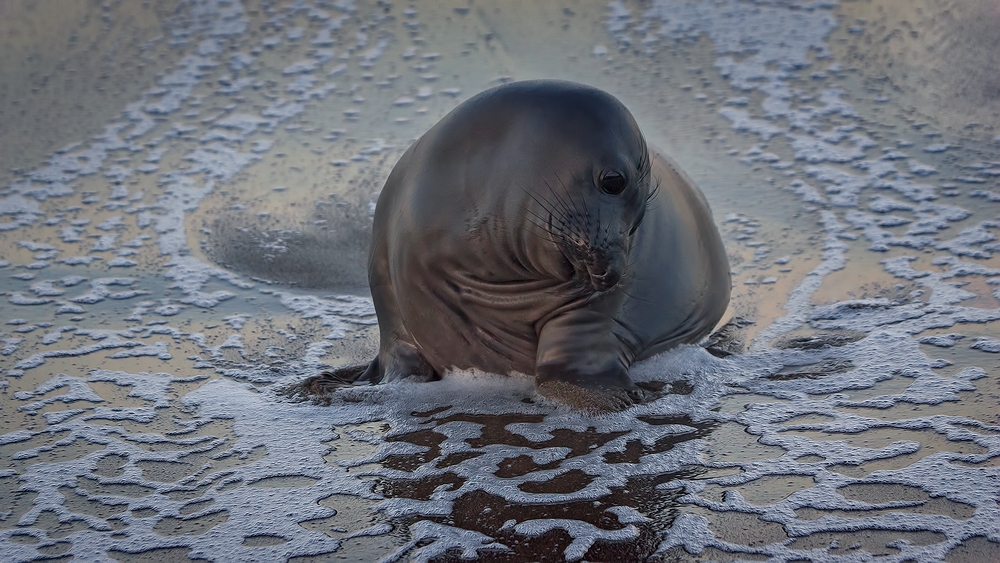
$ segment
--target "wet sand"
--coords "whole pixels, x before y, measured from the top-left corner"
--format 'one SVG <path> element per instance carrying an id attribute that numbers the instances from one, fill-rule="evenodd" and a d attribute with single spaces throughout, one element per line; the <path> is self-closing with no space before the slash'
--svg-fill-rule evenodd
<path id="1" fill-rule="evenodd" d="M 988 33 L 989 3 L 881 1 L 822 4 L 725 2 L 414 3 L 180 3 L 175 6 L 79 2 L 64 10 L 13 2 L 1 6 L 0 159 L 0 287 L 3 291 L 0 495 L 12 509 L 0 522 L 0 553 L 13 562 L 48 556 L 120 560 L 452 560 L 464 555 L 490 560 L 825 560 L 868 555 L 890 560 L 995 560 L 1000 545 L 995 489 L 1000 442 L 995 235 L 1000 173 Z M 540 77 L 572 79 L 605 88 L 626 103 L 650 140 L 673 155 L 706 192 L 730 253 L 735 282 L 730 314 L 750 318 L 747 353 L 719 360 L 692 346 L 636 366 L 633 377 L 663 386 L 662 398 L 623 413 L 595 418 L 538 398 L 529 379 L 454 373 L 442 382 L 344 390 L 327 407 L 286 401 L 279 389 L 329 366 L 368 360 L 378 338 L 364 282 L 364 237 L 380 184 L 406 146 L 461 100 L 502 81 Z M 856 331 L 853 342 L 821 336 Z"/>

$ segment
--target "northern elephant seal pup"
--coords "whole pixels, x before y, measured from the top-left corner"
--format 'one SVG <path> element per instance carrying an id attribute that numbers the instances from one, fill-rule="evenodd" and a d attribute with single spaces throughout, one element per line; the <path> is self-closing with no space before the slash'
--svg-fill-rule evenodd
<path id="1" fill-rule="evenodd" d="M 329 382 L 359 381 L 386 382 L 414 376 L 429 380 L 452 368 L 534 375 L 539 393 L 579 408 L 616 411 L 643 398 L 627 374 L 632 363 L 680 344 L 698 341 L 712 330 L 728 306 L 731 283 L 726 252 L 703 194 L 670 158 L 648 145 L 629 111 L 616 98 L 596 88 L 564 81 L 540 80 L 506 84 L 486 91 L 461 104 L 414 143 L 396 163 L 377 201 L 368 276 L 380 329 L 380 353 L 367 365 L 322 375 Z"/>

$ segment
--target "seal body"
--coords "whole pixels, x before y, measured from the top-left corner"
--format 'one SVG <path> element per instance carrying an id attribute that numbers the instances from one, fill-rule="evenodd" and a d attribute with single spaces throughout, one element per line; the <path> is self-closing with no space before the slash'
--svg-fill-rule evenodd
<path id="1" fill-rule="evenodd" d="M 626 406 L 642 397 L 627 375 L 631 363 L 680 344 L 698 341 L 715 327 L 728 305 L 731 282 L 726 254 L 709 208 L 699 189 L 666 155 L 648 146 L 630 112 L 614 97 L 595 88 L 568 82 L 542 80 L 510 83 L 484 92 L 458 106 L 410 147 L 394 167 L 377 201 L 369 266 L 369 281 L 380 328 L 380 351 L 360 379 L 378 383 L 413 376 L 434 379 L 449 368 L 474 368 L 499 374 L 518 372 L 535 376 L 539 392 L 577 406 L 614 409 Z"/>

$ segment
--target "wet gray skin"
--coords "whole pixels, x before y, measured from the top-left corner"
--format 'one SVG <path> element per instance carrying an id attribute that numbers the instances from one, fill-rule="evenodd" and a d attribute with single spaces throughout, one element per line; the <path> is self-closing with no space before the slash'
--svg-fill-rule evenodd
<path id="1" fill-rule="evenodd" d="M 677 345 L 699 341 L 716 325 L 728 306 L 731 285 L 727 255 L 701 190 L 664 154 L 649 147 L 628 110 L 613 96 L 594 88 L 564 81 L 539 80 L 515 83 L 488 90 L 457 107 L 409 148 L 391 172 L 376 206 L 369 278 L 380 330 L 380 351 L 359 380 L 379 383 L 415 376 L 435 380 L 448 368 L 534 374 L 539 393 L 579 408 L 602 410 L 625 408 L 643 397 L 627 374 L 632 363 Z"/>

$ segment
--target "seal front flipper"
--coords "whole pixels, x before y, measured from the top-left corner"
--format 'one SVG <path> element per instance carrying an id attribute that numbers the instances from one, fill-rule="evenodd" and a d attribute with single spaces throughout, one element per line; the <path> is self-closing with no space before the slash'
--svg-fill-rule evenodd
<path id="1" fill-rule="evenodd" d="M 615 321 L 602 311 L 580 308 L 563 313 L 545 323 L 539 334 L 536 363 L 535 386 L 541 395 L 584 410 L 605 411 L 623 410 L 644 400 L 643 392 L 633 383 L 628 374 L 630 360 L 627 348 L 615 333 Z"/>
<path id="2" fill-rule="evenodd" d="M 339 367 L 309 378 L 285 391 L 285 395 L 302 399 L 308 397 L 319 398 L 327 396 L 339 389 L 355 385 L 374 385 L 380 383 L 400 380 L 409 377 L 414 377 L 421 381 L 430 381 L 439 380 L 440 376 L 412 345 L 397 342 L 387 360 L 383 363 L 381 354 L 366 364 L 358 364 Z M 384 364 L 388 369 L 382 369 Z"/>

